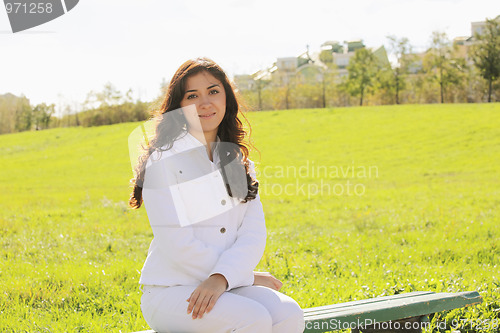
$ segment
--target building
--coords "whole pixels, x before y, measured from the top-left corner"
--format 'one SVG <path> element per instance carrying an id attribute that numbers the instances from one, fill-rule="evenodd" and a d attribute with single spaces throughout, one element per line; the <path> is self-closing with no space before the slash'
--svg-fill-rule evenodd
<path id="1" fill-rule="evenodd" d="M 339 79 L 348 75 L 347 67 L 356 50 L 366 47 L 360 39 L 354 41 L 346 41 L 342 44 L 336 41 L 328 41 L 322 44 L 320 52 L 310 54 L 308 46 L 307 51 L 295 57 L 283 57 L 279 58 L 268 68 L 260 70 L 252 74 L 235 75 L 234 80 L 238 88 L 242 90 L 251 90 L 257 88 L 256 81 L 270 83 L 275 86 L 284 86 L 295 80 L 294 82 L 307 83 L 322 81 L 324 74 L 331 66 L 335 67 L 335 71 Z M 384 45 L 373 51 L 376 58 L 381 65 L 390 65 Z"/>
<path id="2" fill-rule="evenodd" d="M 479 22 L 471 22 L 471 35 L 464 37 L 456 37 L 453 41 L 453 45 L 454 45 L 459 57 L 465 58 L 466 62 L 470 65 L 474 63 L 471 54 L 470 49 L 476 42 L 476 36 L 480 35 L 485 33 L 486 25 L 486 21 L 481 21 Z M 500 14 L 494 20 L 500 23 Z"/>

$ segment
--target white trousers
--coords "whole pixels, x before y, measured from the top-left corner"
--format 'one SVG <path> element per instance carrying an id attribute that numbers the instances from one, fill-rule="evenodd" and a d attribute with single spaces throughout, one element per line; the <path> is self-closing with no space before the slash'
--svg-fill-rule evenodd
<path id="1" fill-rule="evenodd" d="M 188 301 L 186 301 L 197 286 L 175 286 L 171 287 L 155 286 L 144 286 L 141 301 L 141 310 L 146 321 L 153 330 L 160 333 L 186 333 L 190 332 L 213 333 L 227 333 L 231 332 L 246 333 L 303 333 L 305 326 L 302 310 L 295 300 L 275 290 L 262 286 L 251 286 L 235 288 L 222 294 L 211 311 L 203 314 L 202 318 L 192 319 L 191 314 L 187 314 Z"/>

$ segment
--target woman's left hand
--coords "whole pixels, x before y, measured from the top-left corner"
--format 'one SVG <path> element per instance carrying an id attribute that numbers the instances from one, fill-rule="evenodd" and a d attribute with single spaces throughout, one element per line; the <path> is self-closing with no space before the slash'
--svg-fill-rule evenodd
<path id="1" fill-rule="evenodd" d="M 213 307 L 220 296 L 227 288 L 227 280 L 223 275 L 219 274 L 214 274 L 204 281 L 195 289 L 187 300 L 189 303 L 187 310 L 188 315 L 192 310 L 192 319 L 202 318 L 203 314 L 209 312 Z"/>
<path id="2" fill-rule="evenodd" d="M 254 272 L 254 285 L 259 285 L 268 287 L 277 291 L 279 291 L 282 286 L 283 285 L 281 281 L 276 278 L 268 272 Z"/>

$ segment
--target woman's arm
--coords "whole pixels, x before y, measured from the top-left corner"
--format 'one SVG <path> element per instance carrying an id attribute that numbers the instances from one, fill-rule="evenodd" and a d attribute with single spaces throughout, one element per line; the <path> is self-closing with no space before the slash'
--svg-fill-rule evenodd
<path id="1" fill-rule="evenodd" d="M 237 238 L 233 245 L 222 253 L 215 266 L 212 270 L 208 279 L 204 281 L 196 288 L 188 299 L 188 313 L 193 312 L 193 319 L 202 317 L 205 312 L 209 312 L 225 289 L 226 291 L 236 287 L 252 285 L 256 283 L 262 285 L 276 286 L 272 282 L 270 277 L 259 273 L 254 277 L 253 269 L 257 266 L 264 252 L 266 241 L 266 233 L 265 220 L 262 205 L 258 194 L 255 199 L 248 202 L 246 211 L 241 224 L 237 231 Z M 255 180 L 255 173 L 252 161 L 251 164 L 251 174 Z"/>
<path id="2" fill-rule="evenodd" d="M 218 273 L 224 276 L 228 282 L 228 286 L 227 290 L 242 286 L 248 286 L 254 284 L 254 276 L 253 271 L 259 262 L 265 250 L 266 238 L 266 232 L 264 216 L 261 202 L 258 195 L 255 199 L 248 202 L 248 207 L 240 227 L 237 232 L 237 236 L 235 243 L 221 254 L 210 274 Z"/>
<path id="3" fill-rule="evenodd" d="M 146 170 L 143 191 L 144 205 L 154 234 L 154 238 L 150 251 L 157 251 L 159 255 L 148 256 L 145 266 L 144 277 L 147 283 L 148 278 L 165 279 L 172 277 L 187 284 L 192 283 L 199 283 L 207 278 L 207 274 L 215 265 L 219 257 L 219 252 L 195 237 L 192 227 L 181 227 L 173 200 L 169 185 L 172 181 L 172 177 L 165 165 L 165 160 L 160 160 L 149 164 Z M 155 281 L 159 284 L 163 281 Z"/>
<path id="4" fill-rule="evenodd" d="M 215 266 L 211 271 L 210 275 L 218 273 L 224 276 L 228 283 L 227 290 L 242 286 L 254 285 L 254 275 L 253 271 L 259 262 L 263 254 L 265 249 L 267 233 L 266 232 L 265 219 L 262 204 L 258 193 L 256 198 L 247 202 L 246 205 L 248 205 L 241 224 L 237 231 L 237 235 L 236 240 L 233 245 L 221 254 Z M 253 162 L 250 161 L 249 171 L 251 176 L 255 179 L 255 171 Z"/>
<path id="5" fill-rule="evenodd" d="M 220 296 L 223 292 L 240 286 L 261 285 L 277 290 L 281 288 L 281 282 L 268 273 L 264 272 L 253 272 L 261 258 L 265 248 L 266 234 L 264 223 L 264 219 L 260 202 L 257 198 L 251 201 L 256 201 L 253 211 L 246 215 L 241 227 L 238 231 L 238 237 L 233 246 L 222 253 L 215 267 L 210 274 L 210 277 L 204 281 L 196 288 L 188 299 L 188 314 L 192 312 L 193 319 L 202 318 L 203 314 L 211 310 Z"/>

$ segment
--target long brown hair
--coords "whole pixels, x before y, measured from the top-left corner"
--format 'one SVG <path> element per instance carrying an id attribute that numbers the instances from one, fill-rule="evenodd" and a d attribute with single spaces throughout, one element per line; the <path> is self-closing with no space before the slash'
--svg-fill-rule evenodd
<path id="1" fill-rule="evenodd" d="M 207 58 L 197 58 L 186 62 L 180 66 L 172 78 L 166 91 L 164 99 L 159 109 L 153 112 L 153 117 L 157 120 L 153 137 L 139 159 L 135 169 L 135 176 L 130 182 L 133 187 L 128 205 L 134 209 L 140 208 L 143 202 L 142 193 L 146 163 L 152 153 L 158 150 L 167 150 L 172 147 L 175 139 L 179 137 L 187 126 L 187 122 L 183 115 L 172 117 L 161 117 L 170 112 L 178 112 L 181 108 L 180 104 L 185 93 L 187 78 L 200 72 L 205 71 L 209 73 L 222 83 L 226 94 L 226 112 L 218 128 L 217 134 L 221 142 L 233 143 L 240 149 L 236 154 L 245 167 L 248 189 L 242 198 L 243 202 L 254 199 L 258 191 L 258 182 L 250 176 L 248 159 L 250 143 L 245 141 L 247 135 L 240 117 L 248 123 L 241 110 L 240 104 L 232 86 L 226 74 L 215 62 Z M 235 158 L 235 152 L 223 153 L 219 150 L 219 156 L 222 164 L 227 163 L 227 158 Z M 224 168 L 221 168 L 226 187 L 229 195 L 233 196 L 229 187 Z"/>

